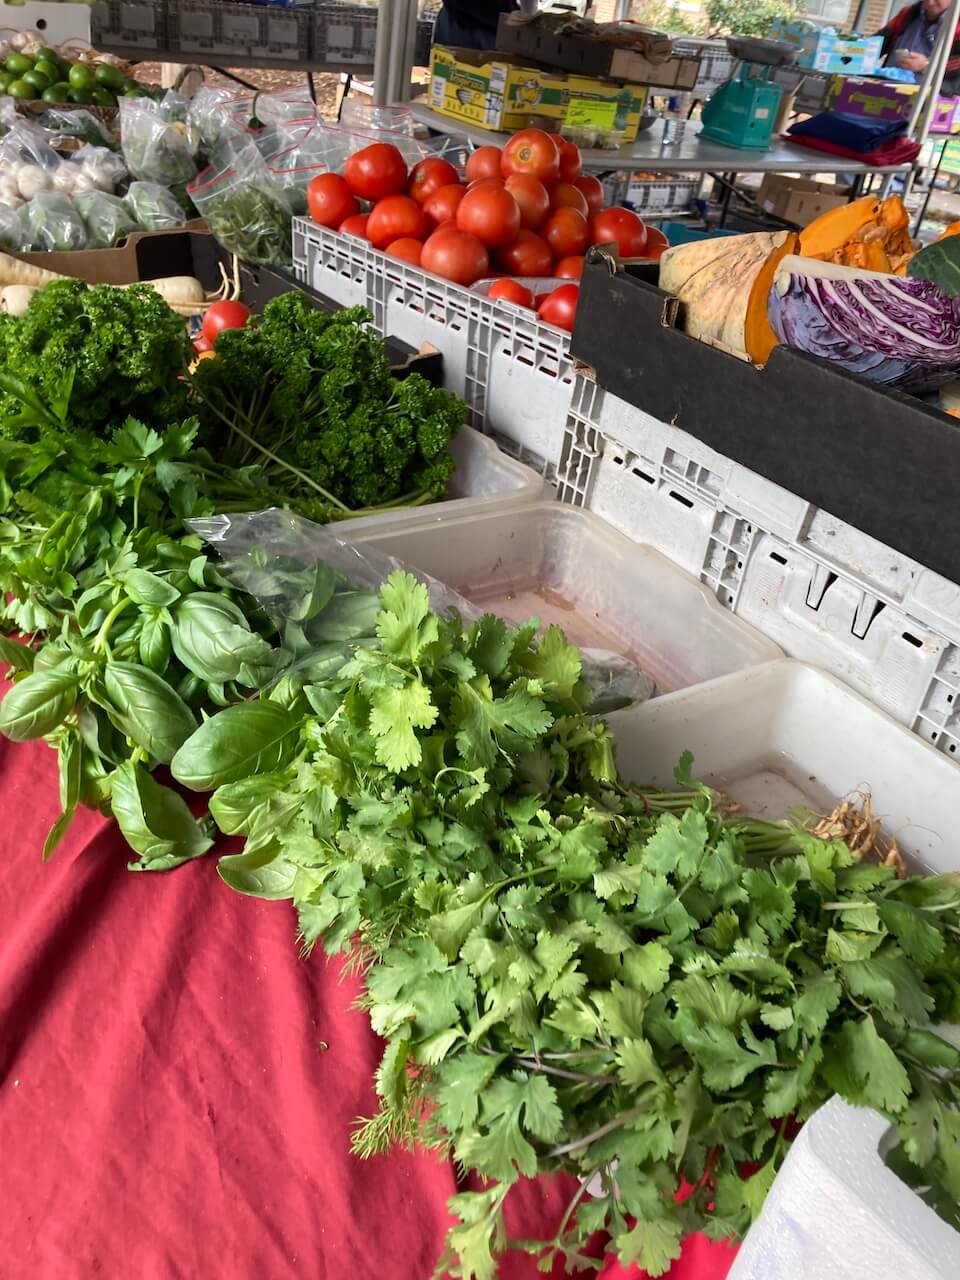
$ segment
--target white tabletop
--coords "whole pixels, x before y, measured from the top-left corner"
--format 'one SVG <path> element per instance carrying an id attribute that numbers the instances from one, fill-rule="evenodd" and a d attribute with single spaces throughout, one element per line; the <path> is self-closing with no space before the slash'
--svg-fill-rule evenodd
<path id="1" fill-rule="evenodd" d="M 816 173 L 890 174 L 910 171 L 910 163 L 888 166 L 872 166 L 859 161 L 797 146 L 775 139 L 767 152 L 758 152 L 728 147 L 698 139 L 699 123 L 689 122 L 680 145 L 662 146 L 661 141 L 663 125 L 658 120 L 651 128 L 640 134 L 635 142 L 616 151 L 581 150 L 582 168 L 588 172 L 623 170 L 647 170 L 659 172 Z M 508 136 L 443 115 L 418 102 L 411 102 L 410 107 L 414 120 L 455 137 L 468 139 L 478 145 L 503 145 Z"/>

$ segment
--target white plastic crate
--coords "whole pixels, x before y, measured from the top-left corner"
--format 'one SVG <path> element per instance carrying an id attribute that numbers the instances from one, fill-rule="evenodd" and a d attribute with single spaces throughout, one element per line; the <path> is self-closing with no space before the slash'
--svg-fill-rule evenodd
<path id="1" fill-rule="evenodd" d="M 13 30 L 20 32 L 35 31 L 52 47 L 58 47 L 65 44 L 78 46 L 91 44 L 91 8 L 86 4 L 54 2 L 35 0 L 14 4 L 6 0 L 0 6 L 0 27 L 5 35 Z M 107 9 L 109 4 L 103 3 L 100 7 Z"/>
<path id="2" fill-rule="evenodd" d="M 371 529 L 352 521 L 342 528 L 351 541 L 373 545 L 448 584 L 474 603 L 515 621 L 537 615 L 545 625 L 557 622 L 575 644 L 612 651 L 630 659 L 655 680 L 659 690 L 678 689 L 779 657 L 777 646 L 721 608 L 700 584 L 650 547 L 637 547 L 593 515 L 549 501 L 530 505 L 462 515 L 443 512 L 429 518 L 393 523 L 385 519 Z"/>
<path id="3" fill-rule="evenodd" d="M 665 175 L 654 178 L 636 178 L 629 181 L 623 198 L 638 214 L 648 216 L 663 216 L 689 210 L 699 195 L 702 184 L 702 176 L 680 176 L 672 178 Z"/>
<path id="4" fill-rule="evenodd" d="M 149 52 L 165 48 L 167 32 L 165 0 L 96 0 L 89 12 L 89 38 L 94 47 L 100 49 L 121 48 Z M 46 6 L 57 9 L 67 7 L 61 5 Z"/>
<path id="5" fill-rule="evenodd" d="M 692 38 L 682 38 L 673 40 L 673 51 L 675 56 L 700 57 L 700 70 L 693 93 L 696 98 L 703 99 L 707 97 L 718 87 L 732 76 L 736 60 L 734 56 L 727 47 L 725 40 L 711 40 Z"/>
<path id="6" fill-rule="evenodd" d="M 453 517 L 537 502 L 544 496 L 544 479 L 540 474 L 500 450 L 494 440 L 468 427 L 462 427 L 453 440 L 450 449 L 456 463 L 456 469 L 450 482 L 446 499 L 423 506 L 396 510 L 371 516 L 355 518 L 338 526 L 354 535 L 386 526 L 392 528 L 409 523 L 445 523 Z"/>
<path id="7" fill-rule="evenodd" d="M 373 68 L 378 13 L 375 7 L 337 3 L 322 3 L 317 6 L 313 18 L 313 56 L 316 62 L 347 68 Z"/>
<path id="8" fill-rule="evenodd" d="M 511 450 L 549 475 L 556 467 L 573 384 L 568 334 L 515 307 L 504 308 L 477 294 L 373 249 L 368 243 L 321 228 L 306 219 L 293 220 L 293 262 L 297 279 L 344 306 L 363 305 L 370 311 L 376 328 L 417 347 L 427 342 L 443 352 L 445 384 L 466 399 L 472 425 L 508 443 Z"/>
<path id="9" fill-rule="evenodd" d="M 830 670 L 949 756 L 960 751 L 960 588 L 711 449 L 688 434 L 662 423 L 578 376 L 567 423 L 559 473 L 559 498 L 595 511 L 632 538 L 657 547 L 708 585 L 720 602 L 775 641 L 788 654 Z M 802 435 L 784 438 L 784 447 L 802 447 Z"/>

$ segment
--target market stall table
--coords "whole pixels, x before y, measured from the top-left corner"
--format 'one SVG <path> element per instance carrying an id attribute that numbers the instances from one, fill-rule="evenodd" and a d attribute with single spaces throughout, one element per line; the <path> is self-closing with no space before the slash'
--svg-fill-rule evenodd
<path id="1" fill-rule="evenodd" d="M 14 745 L 0 738 L 0 853 L 5 871 L 0 887 L 0 1190 L 5 1208 L 0 1235 L 1 1273 L 54 1280 L 130 1277 L 140 1280 L 189 1280 L 208 1275 L 233 1280 L 429 1280 L 449 1221 L 445 1202 L 458 1188 L 452 1164 L 423 1151 L 361 1161 L 348 1151 L 353 1122 L 376 1105 L 370 1080 L 381 1050 L 364 1013 L 354 1008 L 359 983 L 321 955 L 299 956 L 290 906 L 244 898 L 222 884 L 209 857 L 160 875 L 128 873 L 129 852 L 112 822 L 82 810 L 67 840 L 45 866 L 39 857 L 43 834 L 57 812 L 56 755 L 41 743 Z M 573 1183 L 541 1179 L 518 1187 L 510 1216 L 513 1234 L 552 1236 Z M 732 1262 L 733 1250 L 693 1237 L 671 1280 L 722 1280 Z M 515 1253 L 499 1268 L 501 1280 L 530 1280 L 538 1274 L 533 1260 Z M 614 1265 L 603 1271 L 604 1280 L 625 1279 Z"/>

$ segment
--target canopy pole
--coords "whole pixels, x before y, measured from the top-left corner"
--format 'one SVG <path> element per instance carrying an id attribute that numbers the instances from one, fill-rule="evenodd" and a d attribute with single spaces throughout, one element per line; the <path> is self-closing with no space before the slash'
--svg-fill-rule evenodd
<path id="1" fill-rule="evenodd" d="M 380 0 L 377 12 L 376 41 L 374 56 L 373 102 L 377 105 L 385 105 L 389 103 L 389 84 L 393 18 L 395 0 Z"/>
<path id="2" fill-rule="evenodd" d="M 906 135 L 916 141 L 922 147 L 926 139 L 945 75 L 954 40 L 954 36 L 960 16 L 960 0 L 951 0 L 951 4 L 939 31 L 936 44 L 924 72 L 908 121 Z M 907 197 L 911 191 L 916 171 L 915 166 L 905 178 L 903 196 Z M 913 231 L 919 228 L 919 221 Z"/>

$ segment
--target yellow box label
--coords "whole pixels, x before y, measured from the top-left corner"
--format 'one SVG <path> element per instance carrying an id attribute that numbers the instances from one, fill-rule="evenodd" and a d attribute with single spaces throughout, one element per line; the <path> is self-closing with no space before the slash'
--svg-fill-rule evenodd
<path id="1" fill-rule="evenodd" d="M 587 127 L 601 129 L 614 129 L 618 106 L 617 100 L 600 101 L 583 98 L 572 98 L 565 114 L 565 124 L 571 127 Z"/>

